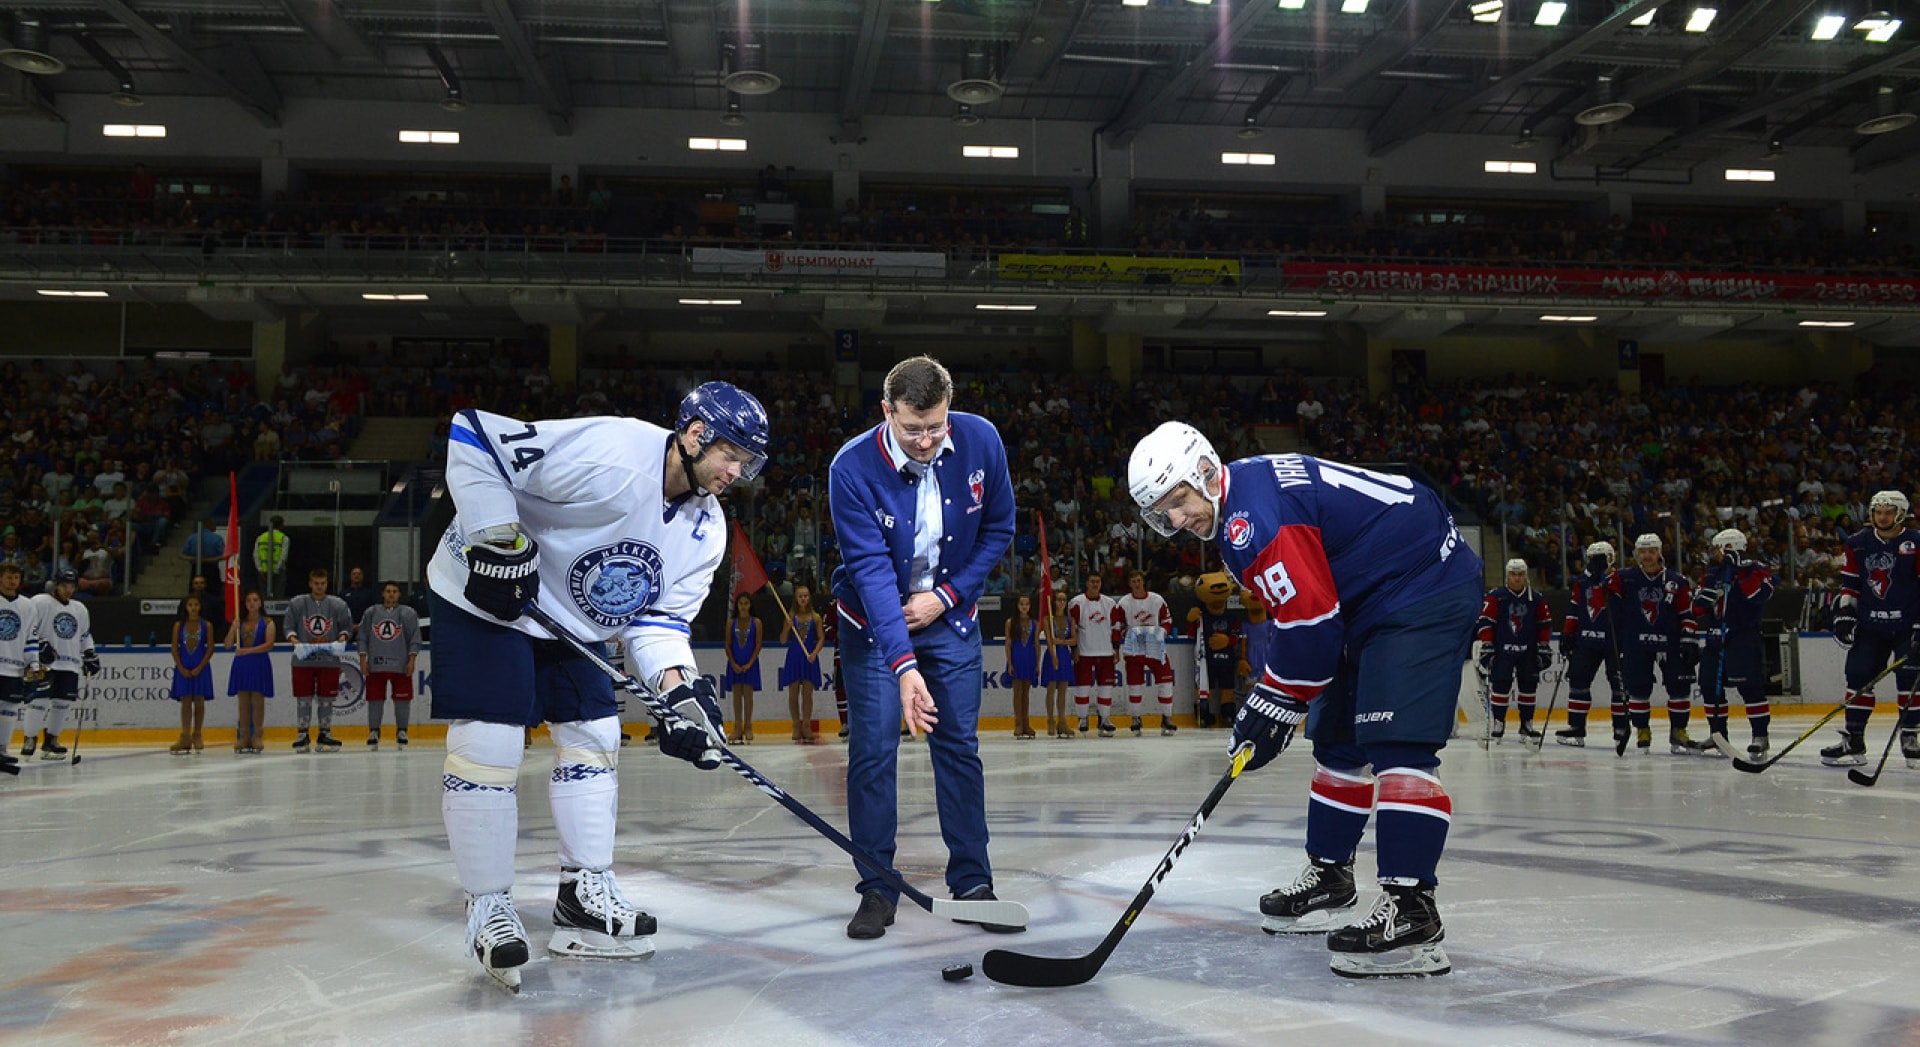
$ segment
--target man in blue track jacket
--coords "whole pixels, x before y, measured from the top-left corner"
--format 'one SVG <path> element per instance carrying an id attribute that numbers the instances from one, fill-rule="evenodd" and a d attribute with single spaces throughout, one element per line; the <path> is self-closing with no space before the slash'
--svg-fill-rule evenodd
<path id="1" fill-rule="evenodd" d="M 883 423 L 843 445 L 829 468 L 830 511 L 844 561 L 833 575 L 850 724 L 847 782 L 851 839 L 891 866 L 897 825 L 896 759 L 902 719 L 916 734 L 927 731 L 942 835 L 949 851 L 946 881 L 956 898 L 993 898 L 982 771 L 977 736 L 982 674 L 982 641 L 975 605 L 990 570 L 1005 554 L 1013 536 L 1014 504 L 1004 445 L 993 424 L 976 415 L 950 411 L 952 378 L 939 362 L 924 356 L 902 361 L 888 374 L 883 389 Z M 898 893 L 859 865 L 861 903 L 846 932 L 853 938 L 879 938 L 893 921 Z M 987 930 L 1019 930 L 987 924 Z"/>

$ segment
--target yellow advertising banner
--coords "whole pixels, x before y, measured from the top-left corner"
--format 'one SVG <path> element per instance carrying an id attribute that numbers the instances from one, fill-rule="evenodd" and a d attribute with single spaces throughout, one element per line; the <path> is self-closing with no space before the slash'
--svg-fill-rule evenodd
<path id="1" fill-rule="evenodd" d="M 996 275 L 1001 279 L 1136 283 L 1237 284 L 1242 273 L 1238 259 L 1192 259 L 1089 255 L 1001 254 Z"/>

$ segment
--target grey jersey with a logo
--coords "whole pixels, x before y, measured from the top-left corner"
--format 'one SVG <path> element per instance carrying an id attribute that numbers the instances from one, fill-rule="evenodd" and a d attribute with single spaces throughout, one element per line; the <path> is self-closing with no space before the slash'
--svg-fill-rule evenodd
<path id="1" fill-rule="evenodd" d="M 369 673 L 399 673 L 405 671 L 409 657 L 418 653 L 421 647 L 420 632 L 417 613 L 403 603 L 391 609 L 377 603 L 365 612 L 361 619 L 357 637 L 358 646 Z"/>
<path id="2" fill-rule="evenodd" d="M 300 594 L 290 601 L 283 623 L 286 641 L 298 644 L 329 644 L 338 639 L 351 638 L 353 630 L 351 612 L 343 600 L 331 594 L 317 601 L 309 594 Z M 341 663 L 331 652 L 321 651 L 304 660 L 296 658 L 296 664 L 308 667 L 333 667 Z"/>

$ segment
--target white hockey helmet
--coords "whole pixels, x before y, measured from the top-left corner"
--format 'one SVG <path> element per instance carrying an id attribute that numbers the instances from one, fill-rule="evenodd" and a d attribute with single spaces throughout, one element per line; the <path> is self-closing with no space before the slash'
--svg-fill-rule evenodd
<path id="1" fill-rule="evenodd" d="M 1179 422 L 1166 422 L 1140 440 L 1132 451 L 1128 467 L 1128 489 L 1145 522 L 1158 534 L 1166 538 L 1178 532 L 1167 513 L 1156 507 L 1160 500 L 1182 483 L 1187 483 L 1206 497 L 1218 516 L 1218 496 L 1208 491 L 1206 478 L 1219 472 L 1222 462 L 1209 441 L 1195 427 Z"/>
<path id="2" fill-rule="evenodd" d="M 1507 574 L 1519 573 L 1524 574 L 1528 572 L 1529 567 L 1526 561 L 1522 558 L 1513 558 L 1506 561 L 1505 570 Z"/>
<path id="3" fill-rule="evenodd" d="M 1663 548 L 1663 542 L 1657 534 L 1646 533 L 1637 537 L 1633 545 L 1636 551 L 1649 548 L 1659 550 Z"/>
<path id="4" fill-rule="evenodd" d="M 1890 489 L 1877 492 L 1871 497 L 1869 504 L 1869 512 L 1884 505 L 1893 507 L 1899 511 L 1902 521 L 1906 518 L 1910 511 L 1910 504 L 1908 499 L 1902 492 Z"/>
<path id="5" fill-rule="evenodd" d="M 1711 538 L 1711 545 L 1717 551 L 1723 552 L 1729 548 L 1739 552 L 1745 552 L 1747 548 L 1747 538 L 1741 530 L 1729 528 L 1720 531 Z"/>
<path id="6" fill-rule="evenodd" d="M 1604 556 L 1609 565 L 1616 560 L 1616 551 L 1609 541 L 1597 541 L 1587 546 L 1584 553 L 1585 558 L 1591 559 L 1596 556 Z"/>

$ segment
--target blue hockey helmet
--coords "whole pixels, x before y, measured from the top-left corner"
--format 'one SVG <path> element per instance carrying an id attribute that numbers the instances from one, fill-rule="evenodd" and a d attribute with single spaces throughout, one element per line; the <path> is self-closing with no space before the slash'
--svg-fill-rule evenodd
<path id="1" fill-rule="evenodd" d="M 696 418 L 706 424 L 699 441 L 702 452 L 716 439 L 724 439 L 749 455 L 751 459 L 741 468 L 741 479 L 753 480 L 765 465 L 769 444 L 769 422 L 765 409 L 756 397 L 727 382 L 713 381 L 701 385 L 687 394 L 681 402 L 675 428 L 683 433 Z"/>

